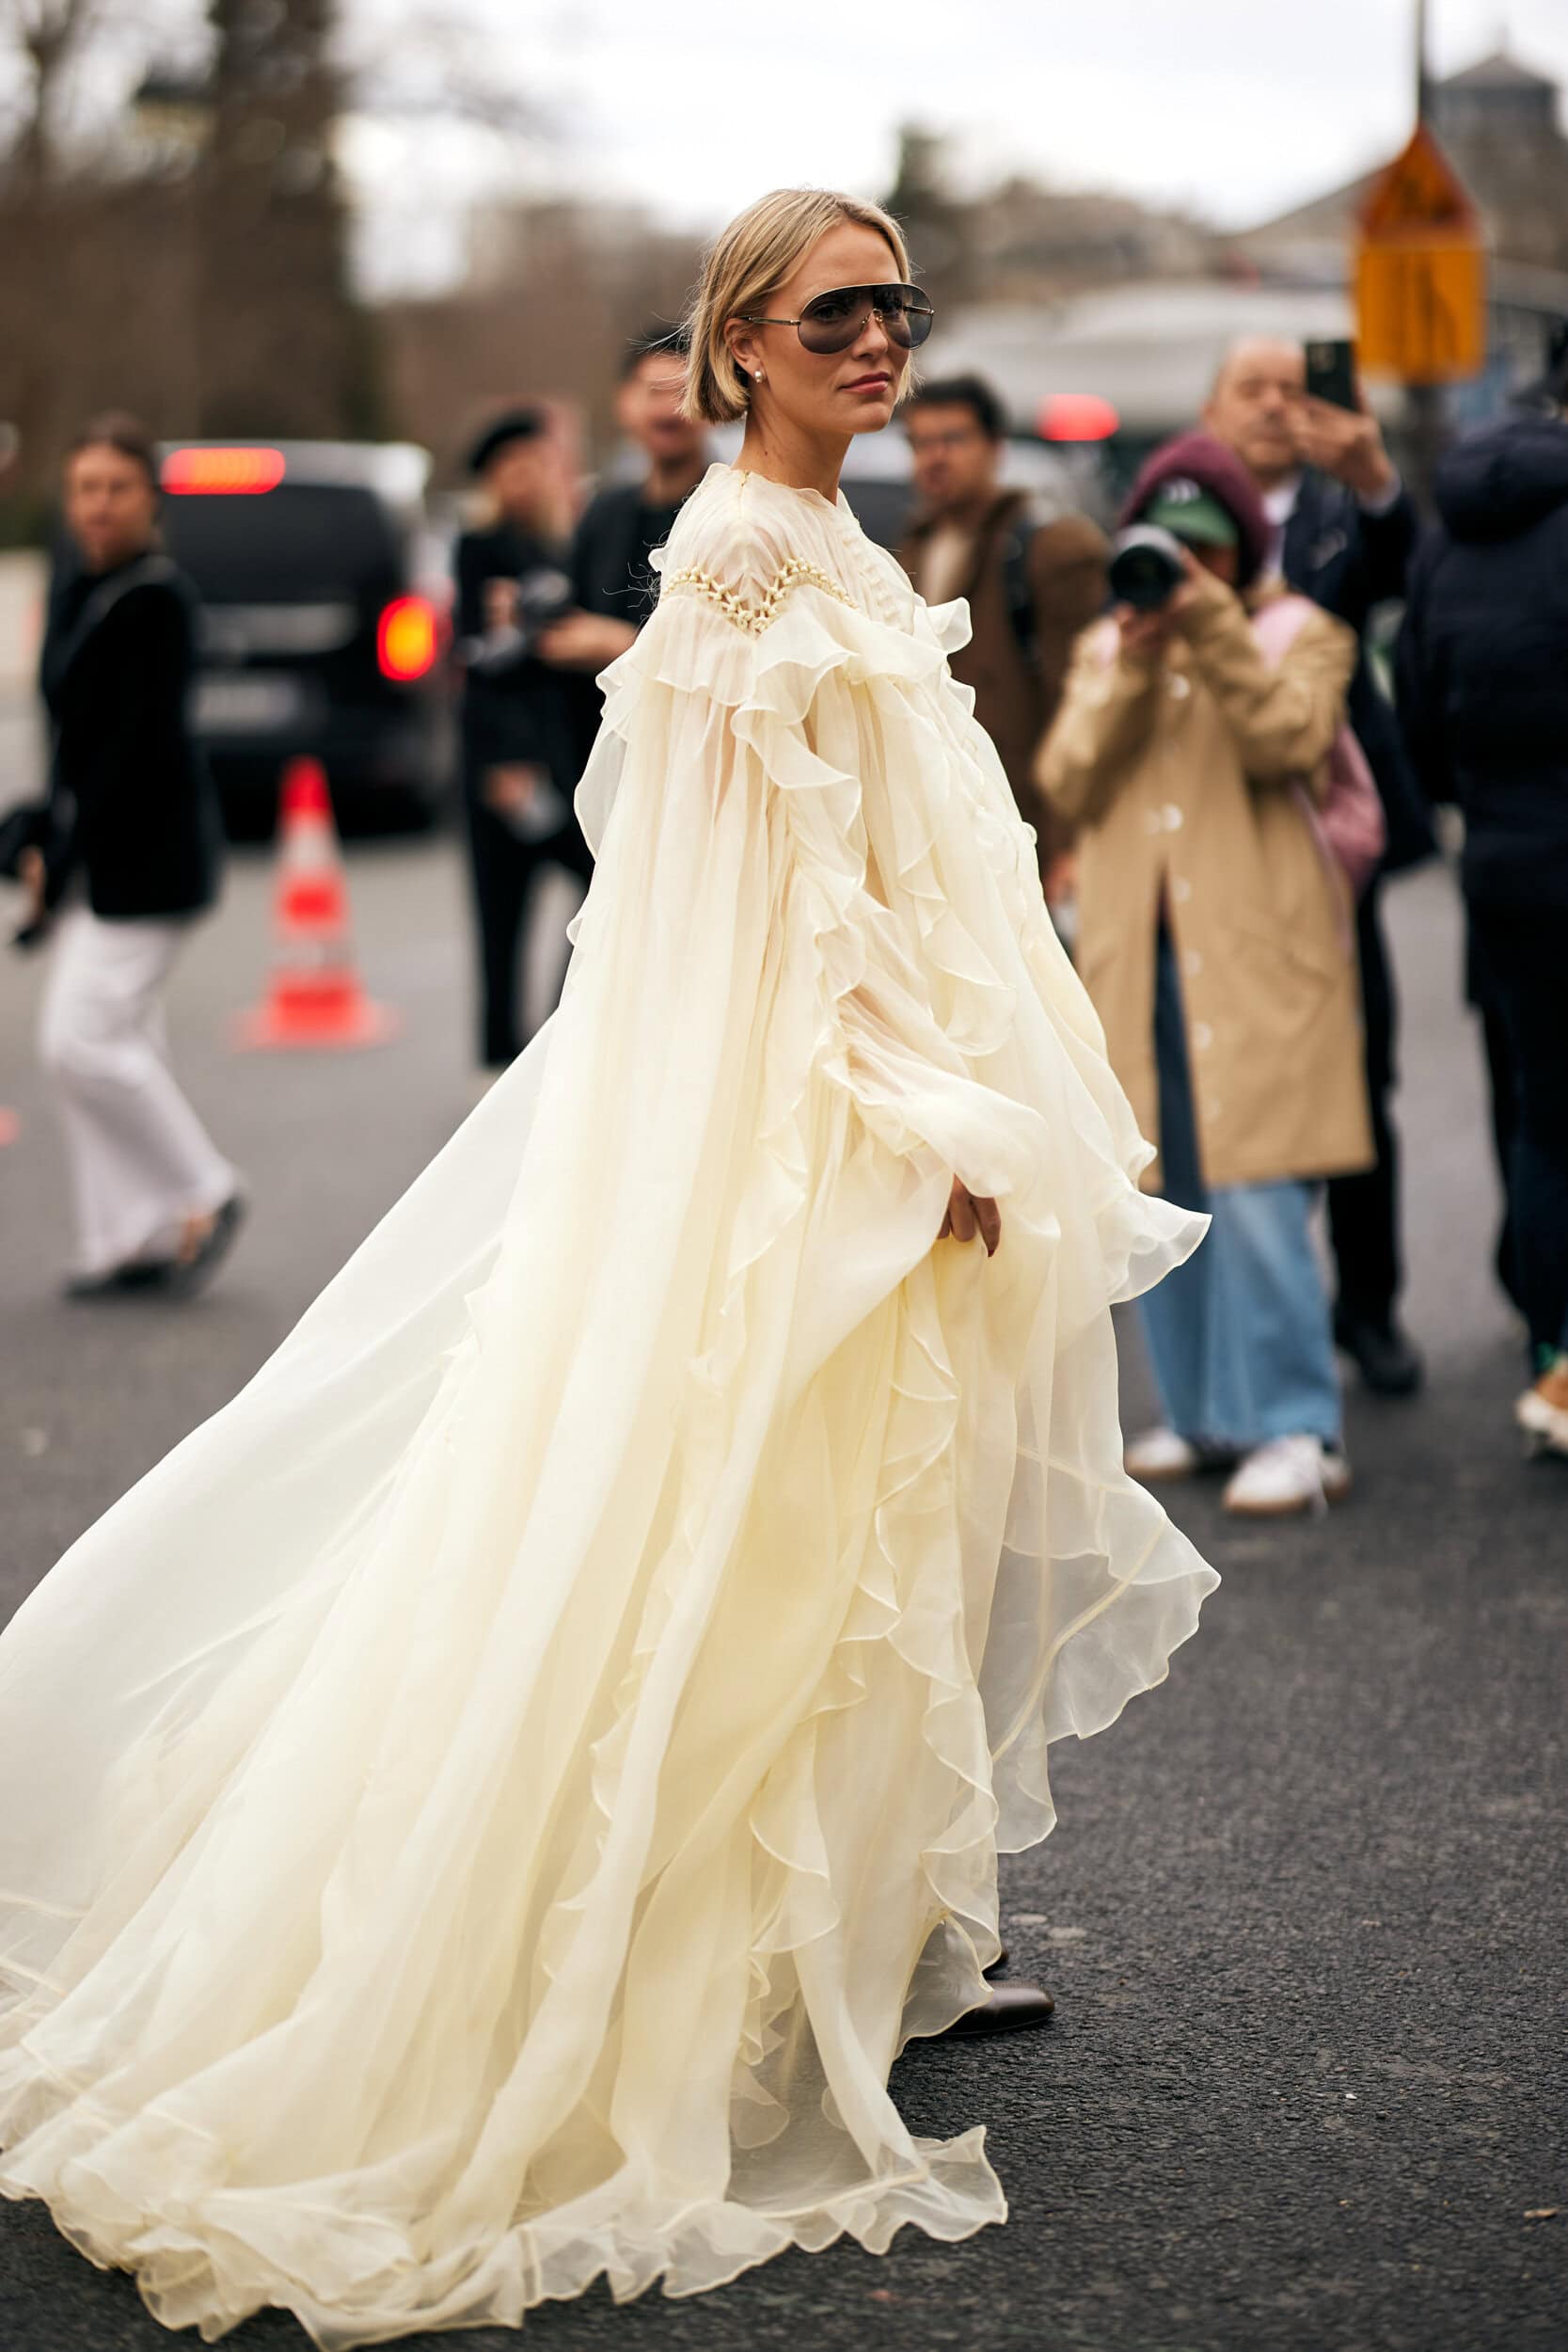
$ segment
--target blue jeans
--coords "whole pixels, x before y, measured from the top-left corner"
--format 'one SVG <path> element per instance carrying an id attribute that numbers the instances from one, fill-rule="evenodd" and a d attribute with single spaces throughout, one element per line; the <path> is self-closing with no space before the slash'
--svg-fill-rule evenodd
<path id="1" fill-rule="evenodd" d="M 1307 1433 L 1337 1446 L 1341 1437 L 1341 1403 L 1328 1296 L 1309 1229 L 1315 1187 L 1293 1180 L 1207 1189 L 1203 1180 L 1188 1066 L 1180 983 L 1168 936 L 1161 934 L 1154 1019 L 1164 1197 L 1212 1217 L 1211 1231 L 1196 1253 L 1138 1303 L 1165 1420 L 1180 1436 L 1246 1451 L 1273 1438 Z"/>

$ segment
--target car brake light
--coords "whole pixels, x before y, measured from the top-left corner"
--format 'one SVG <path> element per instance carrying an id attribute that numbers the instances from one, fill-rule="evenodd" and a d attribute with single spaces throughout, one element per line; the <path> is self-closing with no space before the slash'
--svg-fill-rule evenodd
<path id="1" fill-rule="evenodd" d="M 287 466 L 282 452 L 271 448 L 203 446 L 177 449 L 165 457 L 161 471 L 162 486 L 170 494 L 254 495 L 271 491 L 283 480 Z"/>
<path id="2" fill-rule="evenodd" d="M 1050 395 L 1041 404 L 1037 422 L 1041 438 L 1062 442 L 1092 442 L 1110 438 L 1119 430 L 1120 418 L 1112 402 L 1095 393 L 1063 393 Z"/>
<path id="3" fill-rule="evenodd" d="M 412 596 L 396 598 L 383 609 L 378 625 L 377 639 L 378 662 L 384 676 L 396 682 L 410 682 L 426 675 L 435 663 L 438 649 L 437 617 L 433 604 L 424 596 Z"/>

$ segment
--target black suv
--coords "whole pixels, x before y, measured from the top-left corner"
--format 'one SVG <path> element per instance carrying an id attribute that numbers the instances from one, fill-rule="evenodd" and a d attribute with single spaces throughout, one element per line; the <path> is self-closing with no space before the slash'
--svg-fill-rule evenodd
<path id="1" fill-rule="evenodd" d="M 443 659 L 447 600 L 423 505 L 429 457 L 411 444 L 191 441 L 162 450 L 163 532 L 170 554 L 193 577 L 205 605 L 203 658 L 194 713 L 233 831 L 251 835 L 270 831 L 280 771 L 290 756 L 309 753 L 324 761 L 338 812 L 352 824 L 429 819 L 445 802 L 451 762 Z"/>

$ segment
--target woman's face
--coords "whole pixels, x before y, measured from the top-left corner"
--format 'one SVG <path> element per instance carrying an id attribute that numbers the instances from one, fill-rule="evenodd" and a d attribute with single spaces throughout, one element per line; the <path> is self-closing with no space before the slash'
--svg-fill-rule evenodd
<path id="1" fill-rule="evenodd" d="M 93 445 L 74 453 L 67 464 L 64 484 L 64 519 L 89 572 L 106 570 L 144 550 L 152 542 L 158 498 L 145 468 L 135 459 L 110 445 Z"/>
<path id="2" fill-rule="evenodd" d="M 752 378 L 752 410 L 765 424 L 770 408 L 813 437 L 846 437 L 884 427 L 892 418 L 909 363 L 910 353 L 892 342 L 874 310 L 852 344 L 842 352 L 820 356 L 806 349 L 793 325 L 752 326 L 734 319 L 727 327 L 731 350 Z M 789 278 L 756 308 L 771 319 L 798 319 L 808 301 L 837 288 L 898 280 L 904 275 L 880 232 L 846 220 L 822 235 Z"/>
<path id="3" fill-rule="evenodd" d="M 1236 546 L 1217 546 L 1210 544 L 1192 544 L 1189 551 L 1202 567 L 1229 586 L 1235 587 L 1240 568 L 1240 551 Z"/>

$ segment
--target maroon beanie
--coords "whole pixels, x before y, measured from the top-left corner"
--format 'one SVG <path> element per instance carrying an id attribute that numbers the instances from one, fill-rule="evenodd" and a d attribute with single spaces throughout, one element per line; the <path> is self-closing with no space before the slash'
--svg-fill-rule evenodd
<path id="1" fill-rule="evenodd" d="M 1195 430 L 1180 435 L 1156 450 L 1142 468 L 1121 510 L 1120 522 L 1124 528 L 1139 519 L 1162 485 L 1181 476 L 1196 482 L 1223 506 L 1235 523 L 1239 536 L 1238 588 L 1250 586 L 1265 567 L 1271 532 L 1268 516 L 1251 475 L 1233 452 L 1206 432 Z"/>

